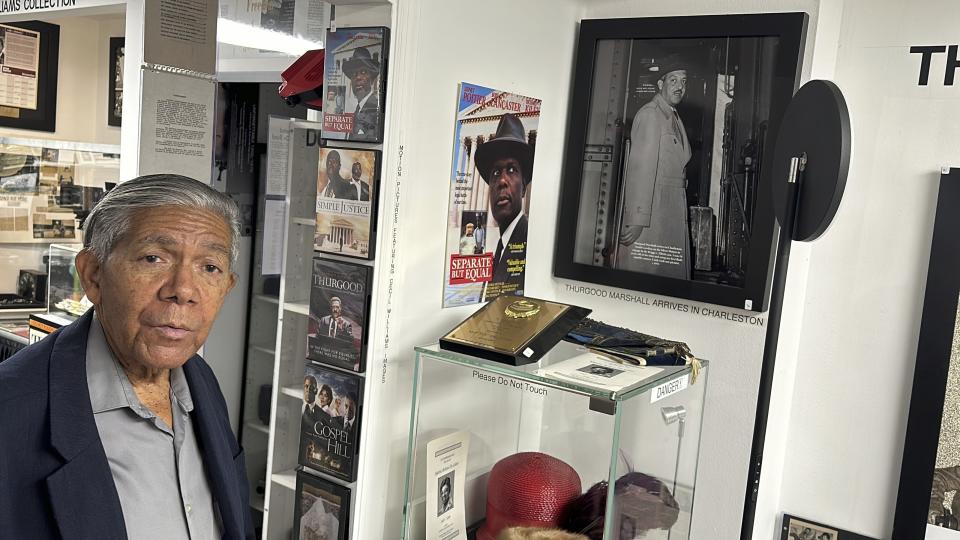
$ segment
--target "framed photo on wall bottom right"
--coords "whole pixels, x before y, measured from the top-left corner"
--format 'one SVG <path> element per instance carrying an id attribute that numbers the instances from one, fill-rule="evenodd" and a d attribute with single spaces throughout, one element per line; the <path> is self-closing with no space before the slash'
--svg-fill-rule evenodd
<path id="1" fill-rule="evenodd" d="M 941 540 L 960 539 L 960 419 L 960 322 L 958 318 L 958 300 L 960 296 L 960 252 L 957 248 L 956 235 L 960 227 L 960 215 L 955 211 L 960 204 L 960 168 L 942 170 L 935 218 L 918 345 L 892 538 L 896 540 Z"/>

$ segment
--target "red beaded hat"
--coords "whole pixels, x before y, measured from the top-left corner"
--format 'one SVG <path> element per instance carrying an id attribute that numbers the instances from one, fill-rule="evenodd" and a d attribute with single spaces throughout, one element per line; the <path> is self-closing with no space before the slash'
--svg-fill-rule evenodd
<path id="1" fill-rule="evenodd" d="M 538 452 L 524 452 L 509 456 L 496 463 L 489 475 L 487 488 L 486 519 L 477 534 L 477 540 L 494 540 L 503 528 L 518 526 L 539 527 L 556 527 L 559 523 L 564 507 L 581 493 L 581 482 L 578 474 L 572 467 L 557 458 Z"/>

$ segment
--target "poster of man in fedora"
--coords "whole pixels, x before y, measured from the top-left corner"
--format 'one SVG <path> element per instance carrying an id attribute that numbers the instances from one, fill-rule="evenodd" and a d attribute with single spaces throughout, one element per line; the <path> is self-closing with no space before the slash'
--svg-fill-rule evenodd
<path id="1" fill-rule="evenodd" d="M 377 143 L 382 142 L 384 93 L 386 87 L 385 72 L 388 49 L 388 29 L 384 27 L 365 27 L 361 28 L 344 28 L 327 33 L 326 54 L 324 61 L 324 95 L 326 99 L 324 104 L 322 134 L 323 138 Z"/>
<path id="2" fill-rule="evenodd" d="M 501 295 L 520 295 L 524 294 L 530 190 L 532 185 L 535 146 L 542 100 L 467 83 L 460 83 L 455 128 L 446 242 L 444 307 L 468 305 L 490 300 Z M 467 235 L 474 253 L 464 253 L 461 247 Z"/>

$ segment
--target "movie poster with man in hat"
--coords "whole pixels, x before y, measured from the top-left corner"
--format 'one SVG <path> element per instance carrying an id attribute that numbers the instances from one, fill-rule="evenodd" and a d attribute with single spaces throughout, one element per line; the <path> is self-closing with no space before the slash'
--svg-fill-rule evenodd
<path id="1" fill-rule="evenodd" d="M 447 229 L 443 307 L 464 306 L 491 300 L 501 295 L 524 295 L 529 205 L 536 140 L 541 104 L 539 99 L 462 82 L 459 88 L 457 113 L 455 126 Z"/>
<path id="2" fill-rule="evenodd" d="M 326 53 L 324 61 L 323 111 L 322 138 L 377 143 L 382 142 L 383 128 L 383 106 L 386 86 L 385 71 L 388 53 L 389 31 L 384 27 L 357 27 L 328 31 L 326 37 Z"/>

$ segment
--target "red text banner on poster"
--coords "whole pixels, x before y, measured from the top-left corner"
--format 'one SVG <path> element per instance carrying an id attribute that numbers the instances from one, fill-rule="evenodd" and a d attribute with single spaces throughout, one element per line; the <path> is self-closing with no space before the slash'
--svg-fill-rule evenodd
<path id="1" fill-rule="evenodd" d="M 451 255 L 450 268 L 450 284 L 459 284 L 483 282 L 488 282 L 492 279 L 493 257 L 493 253 L 486 253 L 482 255 L 459 255 L 455 254 Z"/>

